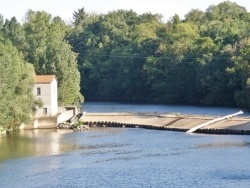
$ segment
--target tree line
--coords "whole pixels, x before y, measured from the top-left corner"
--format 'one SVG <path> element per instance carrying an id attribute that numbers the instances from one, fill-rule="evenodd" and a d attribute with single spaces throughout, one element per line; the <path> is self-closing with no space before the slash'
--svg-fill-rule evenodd
<path id="1" fill-rule="evenodd" d="M 29 120 L 33 109 L 40 103 L 32 96 L 33 80 L 33 74 L 55 74 L 58 80 L 59 92 L 59 102 L 69 104 L 82 102 L 84 93 L 86 100 L 114 101 L 173 103 L 183 103 L 209 105 L 219 105 L 238 106 L 250 108 L 250 13 L 243 7 L 235 3 L 226 1 L 217 5 L 212 5 L 205 11 L 194 9 L 189 11 L 182 20 L 176 13 L 168 22 L 163 22 L 161 15 L 149 13 L 138 14 L 132 10 L 117 10 L 105 14 L 87 13 L 83 7 L 74 12 L 72 23 L 66 23 L 59 17 L 54 17 L 43 11 L 27 11 L 24 23 L 19 23 L 14 16 L 10 21 L 0 16 L 0 115 L 1 120 L 0 127 L 13 127 Z"/>
<path id="2" fill-rule="evenodd" d="M 79 70 L 81 74 L 81 90 L 87 100 L 152 102 L 167 103 L 183 103 L 209 105 L 221 105 L 250 107 L 250 55 L 250 14 L 243 6 L 227 1 L 216 5 L 212 5 L 205 11 L 195 9 L 190 10 L 182 20 L 178 15 L 174 15 L 168 22 L 162 22 L 161 15 L 146 13 L 139 15 L 131 10 L 119 10 L 100 15 L 87 13 L 83 8 L 74 13 L 73 32 L 69 33 L 67 39 L 72 46 L 74 52 L 78 53 L 77 61 Z"/>

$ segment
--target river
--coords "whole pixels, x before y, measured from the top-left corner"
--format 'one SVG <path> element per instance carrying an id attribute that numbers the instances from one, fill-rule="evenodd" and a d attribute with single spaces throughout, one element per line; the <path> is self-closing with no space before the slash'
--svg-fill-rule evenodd
<path id="1" fill-rule="evenodd" d="M 185 105 L 175 105 L 153 104 L 141 104 L 129 103 L 107 102 L 85 102 L 83 105 L 83 111 L 89 112 L 91 113 L 95 112 L 96 113 L 103 113 L 122 112 L 143 113 L 163 113 L 184 114 L 204 115 L 217 116 L 222 116 L 234 113 L 243 110 L 244 113 L 240 116 L 250 116 L 250 112 L 241 108 L 219 107 L 212 106 L 212 107 L 205 106 Z"/>
<path id="2" fill-rule="evenodd" d="M 250 162 L 249 158 L 250 146 L 250 136 L 223 135 L 188 134 L 180 132 L 175 132 L 151 130 L 136 128 L 132 129 L 126 128 L 96 128 L 83 132 L 74 132 L 66 130 L 29 130 L 17 132 L 0 137 L 0 187 L 57 187 L 173 187 L 249 187 L 250 183 Z M 85 109 L 94 107 L 89 104 Z"/>

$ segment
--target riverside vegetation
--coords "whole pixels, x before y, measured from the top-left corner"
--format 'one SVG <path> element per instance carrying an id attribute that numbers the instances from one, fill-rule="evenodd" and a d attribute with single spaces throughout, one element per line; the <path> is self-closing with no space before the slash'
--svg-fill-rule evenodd
<path id="1" fill-rule="evenodd" d="M 189 11 L 182 20 L 177 14 L 166 22 L 162 21 L 161 15 L 149 13 L 139 15 L 132 10 L 116 10 L 106 14 L 86 13 L 83 7 L 73 13 L 73 23 L 67 24 L 59 17 L 54 17 L 43 11 L 28 11 L 23 23 L 19 23 L 15 18 L 8 20 L 0 19 L 0 46 L 1 50 L 0 59 L 0 116 L 1 120 L 0 125 L 6 128 L 17 126 L 22 122 L 29 121 L 31 112 L 37 104 L 32 95 L 32 74 L 56 74 L 59 85 L 59 102 L 68 103 L 82 103 L 82 92 L 90 100 L 173 103 L 186 103 L 212 105 L 224 105 L 237 106 L 250 108 L 250 13 L 243 7 L 230 1 L 226 1 L 217 5 L 211 5 L 205 12 L 195 9 Z"/>

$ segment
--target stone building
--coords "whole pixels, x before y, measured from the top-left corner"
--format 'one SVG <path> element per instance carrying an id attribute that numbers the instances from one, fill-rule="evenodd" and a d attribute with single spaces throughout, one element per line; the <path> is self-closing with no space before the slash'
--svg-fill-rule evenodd
<path id="1" fill-rule="evenodd" d="M 35 85 L 33 89 L 33 93 L 36 98 L 40 98 L 41 99 L 43 103 L 43 107 L 38 109 L 37 110 L 34 116 L 37 117 L 49 117 L 56 116 L 58 113 L 58 100 L 57 81 L 55 75 L 35 75 L 34 78 Z"/>

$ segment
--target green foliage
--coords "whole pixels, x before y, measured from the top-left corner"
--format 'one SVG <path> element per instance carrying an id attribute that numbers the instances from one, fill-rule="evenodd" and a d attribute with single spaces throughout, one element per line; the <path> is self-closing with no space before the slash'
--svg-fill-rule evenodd
<path id="1" fill-rule="evenodd" d="M 0 13 L 0 27 L 1 29 L 4 23 L 4 20 L 2 15 Z"/>
<path id="2" fill-rule="evenodd" d="M 204 18 L 205 14 L 203 11 L 196 9 L 191 9 L 193 10 L 189 11 L 189 13 L 185 15 L 185 22 L 191 22 L 198 25 L 199 27 L 200 23 L 201 25 Z"/>
<path id="3" fill-rule="evenodd" d="M 80 91 L 80 75 L 77 66 L 76 59 L 77 55 L 71 50 L 71 46 L 64 40 L 64 38 L 69 29 L 62 20 L 58 17 L 52 19 L 51 15 L 50 15 L 45 12 L 37 12 L 29 11 L 26 17 L 26 21 L 24 25 L 25 34 L 28 47 L 27 52 L 27 61 L 32 63 L 34 66 L 37 74 L 55 74 L 57 78 L 58 82 L 59 102 L 66 104 L 78 104 L 82 102 L 83 98 L 79 91 Z"/>
<path id="4" fill-rule="evenodd" d="M 32 66 L 24 61 L 23 57 L 13 45 L 8 41 L 2 40 L 0 43 L 0 91 L 1 89 L 0 98 L 0 120 L 1 118 L 0 126 L 1 126 L 7 129 L 17 129 L 21 123 L 28 123 L 30 120 L 30 116 L 32 113 L 32 108 L 35 103 L 32 91 L 33 87 L 33 77 L 34 71 Z"/>
<path id="5" fill-rule="evenodd" d="M 63 22 L 60 17 L 51 18 L 52 16 L 42 11 L 35 12 L 31 10 L 27 12 L 25 23 L 22 25 L 14 18 L 3 21 L 3 17 L 0 15 L 0 68 L 0 117 L 1 121 L 0 126 L 6 129 L 17 129 L 21 123 L 28 123 L 34 111 L 37 107 L 41 107 L 42 101 L 34 99 L 32 91 L 33 87 L 33 74 L 54 74 L 57 76 L 59 88 L 59 102 L 66 104 L 79 103 L 83 101 L 83 97 L 80 93 L 80 74 L 77 68 L 77 61 L 76 63 L 77 54 L 72 51 L 72 48 L 65 39 L 66 34 L 70 32 L 70 27 Z"/>
<path id="6" fill-rule="evenodd" d="M 247 13 L 246 8 L 243 7 L 236 4 L 236 3 L 228 1 L 226 1 L 224 2 L 217 5 L 218 6 L 212 5 L 207 9 L 206 14 L 206 19 L 211 20 L 218 20 L 222 21 L 225 19 L 230 19 L 239 20 L 243 18 L 245 18 L 245 16 Z"/>
<path id="7" fill-rule="evenodd" d="M 16 18 L 14 17 L 9 20 L 6 20 L 3 25 L 2 28 L 2 32 L 5 39 L 9 39 L 16 48 L 20 51 L 25 52 L 25 51 L 27 48 L 27 46 L 25 34 L 24 30 L 21 24 L 17 22 Z"/>
<path id="8" fill-rule="evenodd" d="M 213 105 L 236 105 L 250 108 L 250 58 L 250 41 L 249 37 L 250 25 L 250 13 L 243 7 L 228 1 L 209 7 L 205 12 L 195 9 L 188 12 L 183 21 L 176 13 L 168 23 L 163 23 L 159 14 L 146 13 L 139 15 L 133 11 L 119 10 L 110 12 L 106 14 L 88 14 L 83 7 L 73 14 L 73 26 L 68 26 L 58 17 L 53 18 L 48 13 L 41 11 L 28 11 L 23 26 L 14 19 L 4 21 L 0 16 L 1 31 L 0 37 L 9 40 L 8 46 L 16 47 L 15 51 L 28 62 L 32 63 L 37 74 L 56 74 L 59 84 L 59 101 L 70 104 L 83 101 L 80 92 L 85 94 L 87 100 L 130 101 L 176 103 L 189 103 Z M 10 96 L 13 91 L 22 96 L 23 88 L 16 86 L 14 91 L 6 89 Z M 39 105 L 38 101 L 30 106 Z M 15 87 L 14 81 L 10 86 Z M 4 74 L 8 74 L 7 67 Z M 12 79 L 16 78 L 14 74 Z"/>
<path id="9" fill-rule="evenodd" d="M 249 63 L 248 40 L 250 25 L 250 15 L 245 8 L 229 1 L 208 7 L 206 12 L 195 9 L 186 14 L 185 19 L 181 20 L 178 15 L 174 15 L 168 23 L 163 23 L 160 16 L 149 13 L 139 15 L 132 11 L 119 10 L 103 15 L 92 16 L 81 9 L 74 13 L 75 22 L 84 25 L 84 29 L 80 30 L 76 28 L 67 37 L 75 52 L 79 53 L 77 61 L 81 76 L 85 80 L 81 82 L 81 90 L 88 100 L 133 101 L 163 102 L 170 103 L 189 103 L 213 105 L 236 105 L 250 107 L 249 99 L 249 82 L 250 74 Z"/>

